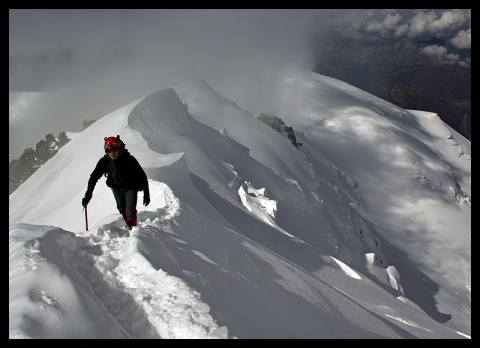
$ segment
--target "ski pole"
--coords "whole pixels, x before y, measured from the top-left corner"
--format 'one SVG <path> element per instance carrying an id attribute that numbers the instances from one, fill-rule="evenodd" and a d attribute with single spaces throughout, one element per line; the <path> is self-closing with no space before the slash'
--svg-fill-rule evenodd
<path id="1" fill-rule="evenodd" d="M 86 231 L 88 231 L 88 221 L 87 212 L 87 208 L 86 206 L 84 207 L 85 211 L 85 217 L 86 227 Z"/>

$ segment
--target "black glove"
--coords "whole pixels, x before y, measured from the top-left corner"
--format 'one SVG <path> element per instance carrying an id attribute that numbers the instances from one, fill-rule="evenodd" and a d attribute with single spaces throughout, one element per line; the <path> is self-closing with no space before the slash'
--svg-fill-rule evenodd
<path id="1" fill-rule="evenodd" d="M 91 190 L 87 190 L 83 199 L 82 200 L 82 206 L 85 207 L 87 206 L 92 197 L 92 192 Z"/>
<path id="2" fill-rule="evenodd" d="M 150 202 L 150 195 L 149 190 L 148 188 L 143 191 L 143 202 L 144 206 L 148 206 L 148 205 Z"/>

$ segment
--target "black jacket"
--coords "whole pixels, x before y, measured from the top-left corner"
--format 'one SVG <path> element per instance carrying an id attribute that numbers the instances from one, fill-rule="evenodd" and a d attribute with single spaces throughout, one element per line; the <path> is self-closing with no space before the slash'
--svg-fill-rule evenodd
<path id="1" fill-rule="evenodd" d="M 91 174 L 87 185 L 87 189 L 93 192 L 95 185 L 102 175 L 106 175 L 106 183 L 108 187 L 115 189 L 125 188 L 140 191 L 148 189 L 148 179 L 143 169 L 135 157 L 130 154 L 127 150 L 122 150 L 120 156 L 115 160 L 111 160 L 106 153 L 98 162 L 95 168 Z"/>

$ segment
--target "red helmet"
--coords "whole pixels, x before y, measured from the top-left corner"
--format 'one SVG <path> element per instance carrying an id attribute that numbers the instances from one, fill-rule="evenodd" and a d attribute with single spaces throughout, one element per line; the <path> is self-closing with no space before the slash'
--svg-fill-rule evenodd
<path id="1" fill-rule="evenodd" d="M 121 146 L 120 140 L 118 138 L 114 137 L 106 137 L 104 138 L 105 142 L 104 145 L 104 149 L 107 150 L 113 148 L 120 148 Z"/>

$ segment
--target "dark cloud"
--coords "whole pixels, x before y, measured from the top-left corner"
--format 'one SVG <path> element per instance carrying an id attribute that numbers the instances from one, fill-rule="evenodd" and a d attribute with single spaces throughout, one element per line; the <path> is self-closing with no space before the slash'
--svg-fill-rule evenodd
<path id="1" fill-rule="evenodd" d="M 335 28 L 345 36 L 360 37 L 370 34 L 377 34 L 386 38 L 393 38 L 406 37 L 419 39 L 438 38 L 452 38 L 462 31 L 470 31 L 471 25 L 471 9 L 423 10 L 419 9 L 415 10 L 375 9 L 367 10 L 347 10 L 341 15 L 330 18 L 330 25 Z"/>
<path id="2" fill-rule="evenodd" d="M 433 9 L 400 10 L 392 9 L 371 9 L 369 10 L 355 10 L 345 11 L 343 15 L 332 17 L 328 25 L 333 28 L 344 37 L 357 39 L 362 38 L 383 38 L 393 40 L 404 38 L 419 40 L 442 39 L 454 49 L 471 50 L 471 9 L 445 9 L 441 10 Z M 470 57 L 464 57 L 456 53 L 448 52 L 449 48 L 445 46 L 437 46 L 422 51 L 426 54 L 433 57 L 435 62 L 443 64 L 456 64 L 466 67 L 470 66 Z M 443 54 L 431 54 L 435 51 Z"/>

